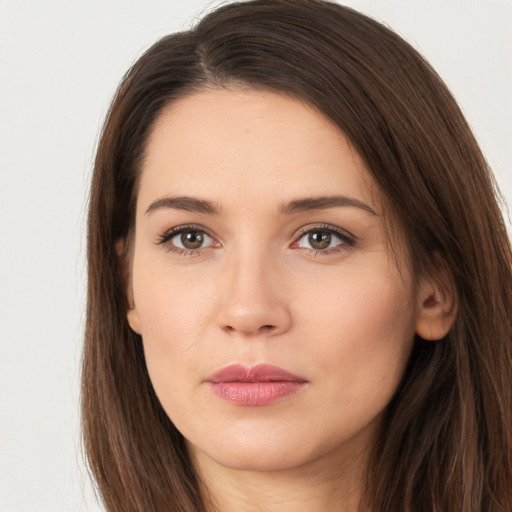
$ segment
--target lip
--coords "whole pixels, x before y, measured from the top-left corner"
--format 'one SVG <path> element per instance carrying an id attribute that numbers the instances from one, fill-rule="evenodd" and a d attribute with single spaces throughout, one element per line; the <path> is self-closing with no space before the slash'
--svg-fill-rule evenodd
<path id="1" fill-rule="evenodd" d="M 212 391 L 221 398 L 233 404 L 249 406 L 259 406 L 268 405 L 277 401 L 282 398 L 298 393 L 309 381 L 277 366 L 266 364 L 260 364 L 253 366 L 247 366 L 239 364 L 235 364 L 220 369 L 206 379 Z"/>

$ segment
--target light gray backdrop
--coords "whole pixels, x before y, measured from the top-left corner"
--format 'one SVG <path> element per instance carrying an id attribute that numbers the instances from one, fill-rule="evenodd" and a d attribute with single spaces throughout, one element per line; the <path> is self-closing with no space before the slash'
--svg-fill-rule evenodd
<path id="1" fill-rule="evenodd" d="M 161 35 L 190 25 L 202 12 L 220 2 L 195 0 L 96 0 L 92 1 L 0 0 L 0 479 L 0 512 L 63 512 L 100 510 L 94 499 L 82 461 L 78 428 L 78 386 L 85 289 L 84 234 L 87 189 L 99 128 L 118 80 L 137 56 Z M 458 98 L 496 172 L 509 202 L 512 196 L 512 0 L 354 0 L 345 2 L 386 22 L 419 48 L 439 71 Z"/>

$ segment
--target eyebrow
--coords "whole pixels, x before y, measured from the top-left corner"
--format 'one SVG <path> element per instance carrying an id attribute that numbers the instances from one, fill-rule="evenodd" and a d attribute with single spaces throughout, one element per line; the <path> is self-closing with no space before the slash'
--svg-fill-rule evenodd
<path id="1" fill-rule="evenodd" d="M 279 211 L 281 215 L 289 215 L 302 212 L 316 210 L 321 210 L 336 207 L 354 207 L 365 211 L 377 217 L 377 214 L 370 206 L 363 202 L 356 199 L 341 195 L 335 195 L 333 196 L 325 196 L 305 198 L 292 201 L 282 206 Z"/>
<path id="2" fill-rule="evenodd" d="M 146 213 L 147 214 L 159 209 L 165 208 L 169 208 L 205 214 L 216 215 L 220 214 L 220 208 L 210 201 L 197 199 L 191 197 L 181 196 L 179 197 L 169 197 L 160 199 L 155 201 L 147 208 Z"/>
<path id="3" fill-rule="evenodd" d="M 377 216 L 376 212 L 367 204 L 354 198 L 341 195 L 324 196 L 304 198 L 292 201 L 283 205 L 279 209 L 280 215 L 289 215 L 309 211 L 320 210 L 337 207 L 355 207 L 367 212 L 372 215 Z M 204 214 L 215 215 L 219 215 L 221 210 L 214 202 L 185 196 L 167 197 L 155 201 L 146 209 L 146 215 L 158 209 L 168 208 Z"/>

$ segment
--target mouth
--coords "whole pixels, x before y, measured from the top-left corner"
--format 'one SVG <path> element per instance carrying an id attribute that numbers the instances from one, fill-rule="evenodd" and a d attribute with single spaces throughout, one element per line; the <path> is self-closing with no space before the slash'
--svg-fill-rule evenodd
<path id="1" fill-rule="evenodd" d="M 276 366 L 265 364 L 261 364 L 253 366 L 247 366 L 236 364 L 222 368 L 206 379 L 212 391 L 221 398 L 233 404 L 247 406 L 259 406 L 268 405 L 288 396 L 298 393 L 309 381 Z"/>

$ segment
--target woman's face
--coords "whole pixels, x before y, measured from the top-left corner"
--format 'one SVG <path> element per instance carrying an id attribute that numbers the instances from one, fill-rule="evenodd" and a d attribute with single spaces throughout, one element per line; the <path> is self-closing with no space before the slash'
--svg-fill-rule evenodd
<path id="1" fill-rule="evenodd" d="M 135 238 L 132 249 L 129 323 L 142 336 L 148 371 L 164 410 L 186 439 L 196 460 L 240 469 L 267 470 L 293 468 L 324 460 L 341 460 L 362 454 L 374 438 L 382 413 L 397 388 L 412 346 L 418 308 L 406 262 L 398 270 L 395 255 L 389 251 L 377 189 L 359 157 L 340 131 L 320 114 L 296 100 L 272 92 L 214 89 L 188 96 L 172 104 L 160 115 L 149 140 L 138 193 Z"/>

